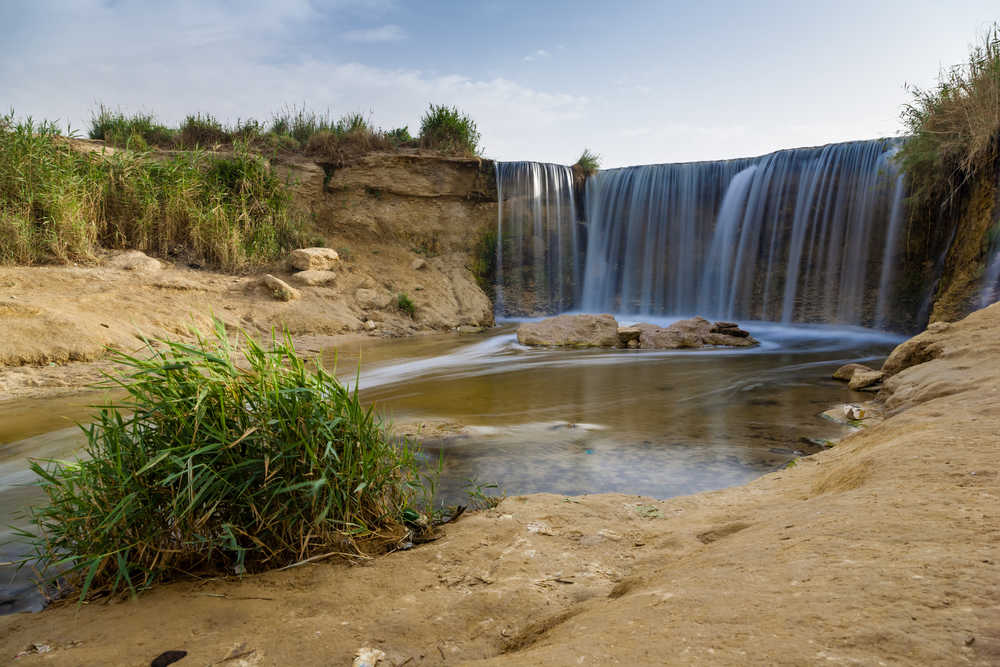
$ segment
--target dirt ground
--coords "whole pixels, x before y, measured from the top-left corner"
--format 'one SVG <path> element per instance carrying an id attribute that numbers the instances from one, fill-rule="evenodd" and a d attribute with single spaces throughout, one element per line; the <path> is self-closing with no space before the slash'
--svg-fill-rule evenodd
<path id="1" fill-rule="evenodd" d="M 57 607 L 38 614 L 0 617 L 0 657 L 26 665 L 146 665 L 165 650 L 188 651 L 179 665 L 348 665 L 362 646 L 384 652 L 383 665 L 450 664 L 570 665 L 574 664 L 909 665 L 1000 665 L 1000 486 L 996 472 L 1000 444 L 1000 307 L 999 303 L 952 325 L 939 325 L 900 346 L 887 363 L 896 371 L 881 394 L 888 418 L 824 451 L 744 486 L 663 501 L 623 495 L 567 497 L 540 495 L 509 498 L 496 508 L 461 518 L 435 542 L 358 565 L 326 561 L 243 579 L 184 582 L 158 588 L 133 601 Z"/>
<path id="2" fill-rule="evenodd" d="M 212 316 L 261 338 L 287 327 L 303 349 L 319 349 L 360 336 L 396 336 L 492 323 L 491 305 L 463 264 L 466 258 L 458 253 L 423 259 L 402 246 L 367 244 L 355 239 L 351 256 L 342 258 L 335 269 L 336 281 L 326 286 L 297 285 L 290 267 L 278 265 L 268 270 L 301 291 L 302 297 L 288 302 L 277 300 L 261 281 L 262 273 L 247 275 L 224 274 L 160 262 L 161 269 L 145 269 L 127 253 L 108 253 L 98 265 L 84 266 L 0 267 L 0 401 L 33 396 L 50 396 L 74 391 L 99 377 L 108 345 L 131 352 L 142 345 L 137 334 L 153 337 L 189 335 L 192 324 L 207 332 Z M 396 294 L 404 292 L 417 308 L 413 319 L 396 307 Z"/>

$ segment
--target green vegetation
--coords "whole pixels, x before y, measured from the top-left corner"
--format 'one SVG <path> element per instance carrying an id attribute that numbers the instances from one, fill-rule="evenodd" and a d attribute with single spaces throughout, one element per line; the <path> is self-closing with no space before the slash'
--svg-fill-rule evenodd
<path id="1" fill-rule="evenodd" d="M 913 100 L 904 108 L 902 119 L 912 136 L 904 145 L 897 156 L 909 178 L 911 201 L 920 211 L 933 211 L 951 200 L 976 173 L 996 161 L 1000 144 L 1000 24 L 994 24 L 971 49 L 968 63 L 941 72 L 936 86 L 929 89 L 909 87 Z"/>
<path id="2" fill-rule="evenodd" d="M 465 488 L 465 492 L 469 500 L 469 506 L 473 509 L 491 509 L 496 507 L 507 497 L 500 484 L 493 482 L 482 482 L 478 478 L 474 477 L 467 480 Z"/>
<path id="3" fill-rule="evenodd" d="M 479 151 L 480 134 L 474 121 L 467 115 L 459 111 L 457 107 L 451 107 L 431 104 L 421 121 L 420 145 L 425 148 L 462 155 L 477 155 Z"/>
<path id="4" fill-rule="evenodd" d="M 117 151 L 111 155 L 89 154 L 74 150 L 53 124 L 16 121 L 11 113 L 0 120 L 0 263 L 32 263 L 91 259 L 98 247 L 135 248 L 165 256 L 175 255 L 231 271 L 277 258 L 284 251 L 297 245 L 303 223 L 293 211 L 290 190 L 271 171 L 266 162 L 243 144 L 236 144 L 230 156 L 213 155 L 199 150 L 183 151 L 156 161 L 141 151 Z M 136 129 L 132 136 L 143 137 Z"/>
<path id="5" fill-rule="evenodd" d="M 228 574 L 259 571 L 333 555 L 357 555 L 404 534 L 403 521 L 418 515 L 413 502 L 428 502 L 413 448 L 391 439 L 385 426 L 357 396 L 323 368 L 310 369 L 296 353 L 287 334 L 265 349 L 244 334 L 242 349 L 231 343 L 221 322 L 216 321 L 214 335 L 191 344 L 170 341 L 148 342 L 141 356 L 113 355 L 129 372 L 109 379 L 128 393 L 126 401 L 104 407 L 84 429 L 88 444 L 81 460 L 32 462 L 49 504 L 31 509 L 32 529 L 22 534 L 31 540 L 44 571 L 65 577 L 78 587 L 81 601 L 95 594 L 135 593 L 156 583 L 193 574 Z M 247 368 L 236 365 L 242 353 Z"/>
<path id="6" fill-rule="evenodd" d="M 102 104 L 92 116 L 89 138 L 103 140 L 112 145 L 131 148 L 135 150 L 146 150 L 152 146 L 171 146 L 176 132 L 156 122 L 152 114 L 138 112 L 130 116 L 120 111 L 113 111 Z"/>
<path id="7" fill-rule="evenodd" d="M 586 148 L 573 166 L 575 170 L 579 170 L 584 176 L 588 176 L 599 170 L 600 164 L 600 156 Z"/>
<path id="8" fill-rule="evenodd" d="M 398 310 L 406 314 L 412 319 L 415 315 L 415 306 L 406 293 L 399 293 L 397 296 L 397 306 Z"/>
<path id="9" fill-rule="evenodd" d="M 488 227 L 480 236 L 473 250 L 472 264 L 468 267 L 480 288 L 492 299 L 494 295 L 492 286 L 496 283 L 496 275 L 497 245 L 498 241 L 497 230 L 493 227 Z"/>

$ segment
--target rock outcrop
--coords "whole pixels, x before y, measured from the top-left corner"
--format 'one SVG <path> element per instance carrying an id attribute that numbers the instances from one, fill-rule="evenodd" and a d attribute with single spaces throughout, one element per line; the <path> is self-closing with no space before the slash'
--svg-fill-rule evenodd
<path id="1" fill-rule="evenodd" d="M 871 372 L 875 370 L 861 363 L 849 363 L 838 368 L 832 375 L 833 379 L 846 381 L 850 381 L 856 373 L 865 372 Z"/>
<path id="2" fill-rule="evenodd" d="M 297 272 L 293 274 L 290 278 L 295 283 L 305 286 L 323 286 L 335 282 L 336 274 L 334 271 L 310 269 Z"/>
<path id="3" fill-rule="evenodd" d="M 620 328 L 612 315 L 562 315 L 535 322 L 523 323 L 517 333 L 519 342 L 526 345 L 573 347 L 608 347 L 654 349 L 698 348 L 712 346 L 737 347 L 749 347 L 759 344 L 748 332 L 739 328 L 735 323 L 723 322 L 712 323 L 701 317 L 678 321 L 664 328 L 647 322 Z"/>

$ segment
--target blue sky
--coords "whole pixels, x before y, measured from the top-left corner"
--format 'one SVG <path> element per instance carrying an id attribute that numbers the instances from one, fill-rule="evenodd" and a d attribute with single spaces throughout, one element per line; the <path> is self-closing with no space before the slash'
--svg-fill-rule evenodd
<path id="1" fill-rule="evenodd" d="M 338 115 L 361 110 L 379 126 L 416 128 L 429 102 L 457 105 L 478 120 L 488 158 L 573 162 L 585 146 L 601 154 L 603 166 L 727 158 L 760 154 L 783 148 L 899 134 L 899 108 L 908 99 L 903 84 L 931 85 L 940 67 L 964 61 L 970 42 L 1000 15 L 996 0 L 958 2 L 892 1 L 788 2 L 544 2 L 406 2 L 392 0 L 131 2 L 126 0 L 0 0 L 0 105 L 22 115 L 58 119 L 83 129 L 97 103 L 154 113 L 171 125 L 192 111 L 209 112 L 226 119 L 264 117 L 287 104 L 303 104 Z"/>

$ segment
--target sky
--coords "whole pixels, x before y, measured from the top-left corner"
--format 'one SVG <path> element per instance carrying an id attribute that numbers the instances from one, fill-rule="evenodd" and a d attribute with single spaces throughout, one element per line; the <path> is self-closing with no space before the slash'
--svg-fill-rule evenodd
<path id="1" fill-rule="evenodd" d="M 266 119 L 285 106 L 298 105 L 337 116 L 360 111 L 379 127 L 408 126 L 414 135 L 429 103 L 455 105 L 475 119 L 482 134 L 483 155 L 496 159 L 573 163 L 585 147 L 601 155 L 602 167 L 754 156 L 785 148 L 901 134 L 900 108 L 910 98 L 903 85 L 932 86 L 941 67 L 965 61 L 970 43 L 1000 16 L 997 0 L 728 2 L 561 1 L 309 0 L 203 0 L 140 2 L 125 0 L 0 0 L 0 109 L 69 124 L 83 133 L 96 105 L 154 113 L 164 124 L 177 125 L 188 113 L 210 113 L 226 121 L 249 117 Z"/>

